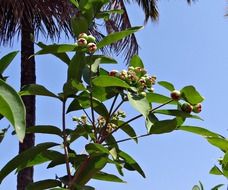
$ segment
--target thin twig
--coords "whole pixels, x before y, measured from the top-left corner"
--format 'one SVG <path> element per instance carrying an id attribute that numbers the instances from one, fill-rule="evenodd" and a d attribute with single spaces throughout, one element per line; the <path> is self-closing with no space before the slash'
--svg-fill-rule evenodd
<path id="1" fill-rule="evenodd" d="M 114 129 L 111 133 L 107 134 L 106 136 L 101 139 L 100 140 L 99 142 L 101 143 L 108 137 L 118 130 L 123 127 L 127 124 L 143 116 L 143 114 L 140 114 L 136 116 L 125 122 L 118 127 Z M 168 101 L 154 108 L 155 109 L 150 110 L 151 113 L 167 104 L 171 103 L 173 101 L 172 99 Z"/>
<path id="2" fill-rule="evenodd" d="M 92 124 L 93 123 L 92 120 L 88 114 L 85 110 L 86 109 L 82 109 L 85 114 L 91 123 Z"/>
<path id="3" fill-rule="evenodd" d="M 126 100 L 122 100 L 119 104 L 114 110 L 111 114 L 110 118 L 111 117 L 112 119 L 112 117 L 115 113 L 125 101 Z"/>
<path id="4" fill-rule="evenodd" d="M 90 73 L 89 71 L 90 85 L 90 104 L 91 108 L 92 120 L 92 126 L 93 128 L 96 141 L 97 141 L 97 134 L 95 122 L 95 117 L 93 103 L 92 87 L 92 83 L 91 78 L 92 80 L 92 75 L 91 64 L 89 65 Z"/>
<path id="5" fill-rule="evenodd" d="M 149 133 L 141 135 L 128 138 L 116 141 L 115 143 L 109 144 L 103 144 L 104 146 L 113 145 L 111 144 L 116 144 L 130 140 L 137 139 L 148 136 L 153 135 Z"/>
<path id="6" fill-rule="evenodd" d="M 71 176 L 70 167 L 69 158 L 68 145 L 67 138 L 66 129 L 65 114 L 65 105 L 66 101 L 64 100 L 62 104 L 62 125 L 63 137 L 64 153 L 66 164 L 66 168 L 68 176 L 69 182 L 71 181 Z"/>
<path id="7" fill-rule="evenodd" d="M 106 119 L 106 123 L 105 124 L 101 129 L 99 133 L 100 133 L 99 137 L 98 138 L 98 142 L 99 140 L 100 139 L 101 139 L 103 135 L 103 134 L 107 127 L 111 117 L 112 117 L 112 111 L 116 102 L 116 101 L 118 97 L 118 93 L 114 98 L 114 99 L 110 108 L 108 115 Z"/>

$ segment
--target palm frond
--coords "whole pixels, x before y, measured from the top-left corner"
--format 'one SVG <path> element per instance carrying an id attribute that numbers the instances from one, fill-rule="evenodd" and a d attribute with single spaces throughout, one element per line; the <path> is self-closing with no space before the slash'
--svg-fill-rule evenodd
<path id="1" fill-rule="evenodd" d="M 110 17 L 105 23 L 105 25 L 107 33 L 109 33 L 118 32 L 126 29 L 132 27 L 131 24 L 130 20 L 128 16 L 127 10 L 123 1 L 121 0 L 113 0 L 107 5 L 106 9 L 109 10 L 117 9 L 121 9 L 124 11 L 123 14 L 114 14 L 110 15 Z M 134 54 L 138 54 L 139 45 L 138 44 L 135 35 L 130 35 L 122 40 L 110 46 L 110 49 L 114 50 L 114 51 L 118 56 L 121 52 L 124 55 L 125 59 L 125 61 L 129 61 L 129 60 Z"/>
<path id="2" fill-rule="evenodd" d="M 61 32 L 66 32 L 64 33 L 69 34 L 70 30 L 70 18 L 72 14 L 73 14 L 75 10 L 69 2 L 65 0 L 31 0 L 0 0 L 0 44 L 5 44 L 11 41 L 14 37 L 16 35 L 21 32 L 21 23 L 24 22 L 33 27 L 37 36 L 40 32 L 52 39 L 58 38 Z"/>

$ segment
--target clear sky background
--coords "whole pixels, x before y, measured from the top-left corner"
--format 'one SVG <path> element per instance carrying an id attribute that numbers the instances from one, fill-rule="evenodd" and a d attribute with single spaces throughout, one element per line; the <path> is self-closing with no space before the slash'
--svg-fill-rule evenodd
<path id="1" fill-rule="evenodd" d="M 140 51 L 140 55 L 149 73 L 157 76 L 158 81 L 165 80 L 172 82 L 178 90 L 186 85 L 194 85 L 201 93 L 206 98 L 203 104 L 203 110 L 200 116 L 204 118 L 204 121 L 197 121 L 187 120 L 186 124 L 193 125 L 198 125 L 227 136 L 227 128 L 228 104 L 227 100 L 228 88 L 228 17 L 224 16 L 228 7 L 228 3 L 224 0 L 200 0 L 190 6 L 186 4 L 185 0 L 179 1 L 160 1 L 158 5 L 160 16 L 158 23 L 148 23 L 144 29 L 136 34 L 141 47 Z M 223 155 L 219 150 L 211 146 L 201 137 L 178 131 L 169 134 L 147 137 L 140 140 L 138 145 L 131 141 L 121 144 L 122 149 L 134 157 L 145 171 L 147 177 L 145 180 L 135 172 L 126 172 L 124 179 L 128 183 L 124 184 L 118 184 L 106 182 L 93 181 L 90 184 L 95 186 L 97 190 L 109 190 L 124 189 L 139 190 L 140 188 L 146 190 L 191 190 L 192 186 L 200 180 L 205 186 L 205 190 L 210 189 L 219 183 L 228 184 L 227 180 L 223 177 L 210 175 L 209 171 L 214 164 L 217 164 L 217 159 Z M 60 92 L 62 87 L 63 80 L 66 80 L 66 66 L 51 56 L 47 56 L 36 57 L 37 65 L 37 83 L 44 85 L 53 92 Z M 60 111 L 61 105 L 57 101 L 50 98 L 37 97 L 37 124 L 45 124 L 60 125 Z M 11 158 L 17 154 L 18 143 L 16 138 L 9 134 L 0 145 L 1 155 L 0 168 Z M 19 77 L 20 59 L 18 55 L 17 58 L 5 73 L 10 76 L 8 81 L 19 91 Z M 58 168 L 55 170 L 47 170 L 43 167 L 36 168 L 35 173 L 35 180 L 44 179 L 47 177 L 54 178 L 56 173 L 60 175 L 64 168 Z M 129 12 L 133 25 L 141 25 L 143 20 L 143 15 L 140 9 L 135 6 L 129 6 Z M 0 190 L 14 190 L 16 186 L 16 177 L 12 173 L 0 186 Z M 1 48 L 0 52 L 1 56 L 10 51 L 21 49 L 16 41 L 13 48 Z M 139 134 L 144 133 L 143 121 L 139 120 L 133 124 Z M 37 136 L 37 143 L 52 140 L 49 136 Z M 122 62 L 117 66 L 113 65 L 113 69 L 122 69 L 126 66 Z M 156 85 L 155 90 L 169 95 L 169 93 Z M 127 114 L 136 115 L 129 107 L 126 107 Z M 60 42 L 73 42 L 73 40 L 68 40 L 63 37 Z M 7 126 L 7 121 L 0 122 L 2 128 Z M 68 122 L 71 124 L 70 119 L 75 113 L 69 114 Z M 111 166 L 106 171 L 115 171 Z M 124 136 L 120 135 L 116 138 L 122 139 Z M 222 190 L 226 190 L 225 186 Z"/>

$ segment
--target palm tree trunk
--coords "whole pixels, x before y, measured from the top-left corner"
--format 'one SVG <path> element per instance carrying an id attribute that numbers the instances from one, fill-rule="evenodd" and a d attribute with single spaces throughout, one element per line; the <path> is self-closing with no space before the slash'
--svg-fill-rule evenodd
<path id="1" fill-rule="evenodd" d="M 36 82 L 35 69 L 35 61 L 34 57 L 29 58 L 30 56 L 34 54 L 34 44 L 32 40 L 31 41 L 31 37 L 34 33 L 34 30 L 30 23 L 29 23 L 24 20 L 21 24 L 21 29 L 22 27 L 21 34 L 21 87 L 24 85 L 30 84 L 34 84 Z M 34 126 L 35 124 L 35 96 L 25 96 L 22 98 L 26 108 L 26 127 Z M 18 172 L 17 181 L 17 190 L 25 190 L 28 184 L 33 182 L 33 167 L 28 167 L 30 168 L 23 169 L 22 171 Z M 19 153 L 20 153 L 31 147 L 33 147 L 35 142 L 35 135 L 33 134 L 27 134 L 24 140 L 24 142 L 19 144 Z"/>

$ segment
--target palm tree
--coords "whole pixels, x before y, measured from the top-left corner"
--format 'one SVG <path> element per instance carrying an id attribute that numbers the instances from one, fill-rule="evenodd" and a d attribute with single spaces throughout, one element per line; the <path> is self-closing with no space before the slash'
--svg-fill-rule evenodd
<path id="1" fill-rule="evenodd" d="M 28 84 L 32 84 L 36 82 L 35 69 L 35 61 L 34 57 L 30 58 L 29 57 L 34 54 L 34 44 L 32 39 L 33 35 L 38 36 L 39 32 L 43 33 L 46 37 L 50 37 L 52 39 L 59 38 L 59 36 L 62 31 L 68 34 L 70 30 L 69 22 L 70 20 L 70 14 L 73 10 L 71 6 L 68 1 L 62 0 L 41 0 L 0 0 L 0 44 L 6 45 L 7 44 L 12 44 L 13 37 L 20 35 L 21 37 L 21 86 Z M 26 119 L 27 127 L 35 125 L 35 96 L 28 96 L 23 98 L 26 109 Z M 33 181 L 33 168 L 28 168 L 23 170 L 18 173 L 17 182 L 17 190 L 24 190 L 27 185 Z M 24 142 L 19 144 L 19 153 L 33 146 L 35 139 L 34 134 L 30 134 L 25 136 Z"/>
<path id="2" fill-rule="evenodd" d="M 34 44 L 32 38 L 33 36 L 37 37 L 40 32 L 44 34 L 44 36 L 48 37 L 53 40 L 59 38 L 61 32 L 64 32 L 67 36 L 70 32 L 70 17 L 77 11 L 71 5 L 68 0 L 0 0 L 0 45 L 12 44 L 14 37 L 20 35 L 21 37 L 21 87 L 28 84 L 32 84 L 36 82 L 35 69 L 35 61 L 34 57 L 28 58 L 34 54 Z M 105 24 L 108 33 L 123 30 L 132 26 L 130 22 L 125 4 L 125 2 L 130 3 L 129 0 L 124 1 L 122 0 L 111 0 L 105 9 L 122 9 L 125 11 L 123 15 L 113 14 Z M 112 47 L 117 54 L 124 52 L 127 61 L 133 55 L 138 53 L 138 49 L 139 47 L 136 39 L 134 35 L 132 35 L 113 46 Z M 158 11 L 156 5 L 157 0 L 135 0 L 134 2 L 138 4 L 143 10 L 145 14 L 145 24 L 150 18 L 155 21 L 158 17 Z M 27 113 L 26 117 L 27 127 L 35 125 L 35 96 L 25 96 L 23 99 Z M 33 168 L 28 168 L 18 172 L 17 183 L 17 190 L 24 190 L 27 185 L 33 181 Z M 19 153 L 33 146 L 35 139 L 34 134 L 28 134 L 24 140 L 24 142 L 19 144 Z M 96 30 L 96 25 L 89 31 L 99 37 L 103 36 Z M 191 0 L 186 0 L 189 4 Z"/>

